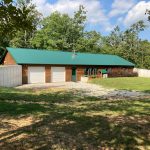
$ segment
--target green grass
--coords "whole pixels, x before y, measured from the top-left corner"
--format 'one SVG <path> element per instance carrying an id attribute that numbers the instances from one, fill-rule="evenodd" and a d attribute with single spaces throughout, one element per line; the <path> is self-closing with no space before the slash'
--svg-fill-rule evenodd
<path id="1" fill-rule="evenodd" d="M 1 118 L 0 127 L 0 149 L 41 149 L 45 150 L 50 149 L 80 149 L 78 150 L 87 149 L 92 149 L 97 150 L 102 148 L 113 149 L 125 149 L 129 150 L 148 149 L 150 148 L 150 99 L 132 100 L 105 100 L 93 97 L 81 97 L 77 91 L 54 91 L 50 89 L 44 90 L 18 90 L 10 88 L 0 88 L 0 120 Z M 31 124 L 24 125 L 23 127 L 15 127 L 18 125 L 11 121 L 12 119 L 18 121 L 22 120 L 26 121 L 28 117 L 32 117 Z"/>
<path id="2" fill-rule="evenodd" d="M 134 77 L 124 77 L 122 78 L 115 78 L 99 79 L 94 79 L 90 81 L 92 83 L 104 86 L 104 87 L 111 88 L 119 89 L 128 90 L 135 90 L 139 91 L 150 92 L 150 78 L 146 78 Z"/>

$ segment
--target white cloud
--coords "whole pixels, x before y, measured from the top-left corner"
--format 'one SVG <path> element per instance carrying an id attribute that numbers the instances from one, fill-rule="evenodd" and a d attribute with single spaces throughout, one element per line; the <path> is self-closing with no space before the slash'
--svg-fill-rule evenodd
<path id="1" fill-rule="evenodd" d="M 122 23 L 124 19 L 123 17 L 119 17 L 117 20 L 117 24 L 120 24 L 118 25 L 122 24 Z"/>
<path id="2" fill-rule="evenodd" d="M 112 9 L 109 14 L 109 17 L 113 17 L 121 15 L 127 13 L 130 8 L 134 5 L 134 0 L 114 0 L 113 4 L 112 5 Z"/>
<path id="3" fill-rule="evenodd" d="M 150 9 L 150 0 L 149 2 L 143 1 L 142 1 L 138 3 L 129 11 L 124 20 L 124 23 L 127 27 L 128 26 L 140 20 L 146 21 L 145 22 L 145 23 L 149 21 L 146 20 L 148 20 L 147 16 L 145 14 L 146 9 Z"/>
<path id="4" fill-rule="evenodd" d="M 112 25 L 110 24 L 109 19 L 105 14 L 103 9 L 99 0 L 59 0 L 55 2 L 57 3 L 50 3 L 46 0 L 33 0 L 33 4 L 34 2 L 36 4 L 37 8 L 44 16 L 48 16 L 49 15 L 53 12 L 55 11 L 59 11 L 61 13 L 67 13 L 71 16 L 73 16 L 75 10 L 76 11 L 77 11 L 79 7 L 79 5 L 83 5 L 88 12 L 87 13 L 87 23 L 96 25 L 100 25 L 100 27 L 104 27 L 102 28 L 108 31 L 112 29 Z"/>

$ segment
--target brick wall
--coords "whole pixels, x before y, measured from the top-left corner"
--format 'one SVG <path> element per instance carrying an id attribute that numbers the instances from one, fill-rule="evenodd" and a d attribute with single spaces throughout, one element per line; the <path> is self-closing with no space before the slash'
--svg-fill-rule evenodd
<path id="1" fill-rule="evenodd" d="M 78 69 L 76 70 L 77 72 L 77 81 L 81 81 L 81 76 L 85 75 L 84 74 L 84 69 L 85 67 L 80 66 L 76 68 Z"/>
<path id="2" fill-rule="evenodd" d="M 46 83 L 50 83 L 51 81 L 51 66 L 45 66 L 45 79 Z"/>
<path id="3" fill-rule="evenodd" d="M 67 66 L 66 69 L 66 81 L 68 82 L 72 80 L 72 67 L 71 66 Z"/>
<path id="4" fill-rule="evenodd" d="M 27 84 L 28 82 L 28 66 L 27 65 L 23 65 L 22 68 L 22 82 L 23 84 Z"/>
<path id="5" fill-rule="evenodd" d="M 6 65 L 16 65 L 16 62 L 15 61 L 9 52 L 8 51 L 3 61 L 3 64 Z"/>
<path id="6" fill-rule="evenodd" d="M 84 74 L 84 69 L 89 67 L 94 68 L 94 67 L 99 69 L 98 70 L 104 69 L 108 69 L 111 68 L 111 71 L 113 73 L 107 76 L 111 77 L 117 77 L 122 76 L 124 75 L 119 73 L 121 72 L 122 73 L 126 72 L 127 73 L 131 73 L 133 72 L 133 68 L 131 67 L 116 67 L 100 66 L 76 66 L 76 71 L 77 81 L 80 81 L 81 80 L 81 76 L 85 75 Z M 23 65 L 22 70 L 22 80 L 23 84 L 27 84 L 28 82 L 28 66 L 44 66 L 44 65 Z M 45 79 L 46 83 L 50 83 L 51 81 L 51 67 L 50 65 L 45 65 L 45 75 Z M 72 66 L 65 66 L 66 68 L 66 80 L 67 82 L 72 81 Z M 100 78 L 103 76 L 100 73 L 96 76 Z M 52 66 L 56 66 L 61 67 L 60 65 L 52 65 Z"/>
<path id="7" fill-rule="evenodd" d="M 126 77 L 134 75 L 133 72 L 133 67 L 112 67 L 111 72 L 107 75 L 110 77 Z"/>

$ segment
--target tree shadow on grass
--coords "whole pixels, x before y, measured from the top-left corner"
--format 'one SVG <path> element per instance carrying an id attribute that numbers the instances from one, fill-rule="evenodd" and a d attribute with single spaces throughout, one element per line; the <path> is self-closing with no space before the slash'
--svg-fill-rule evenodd
<path id="1" fill-rule="evenodd" d="M 142 92 L 149 93 L 150 95 L 150 90 L 145 90 Z"/>
<path id="2" fill-rule="evenodd" d="M 109 111 L 118 113 L 122 113 L 126 115 L 127 116 L 136 115 L 145 116 L 143 115 L 150 116 L 150 99 L 146 99 L 142 100 L 102 100 L 98 102 L 100 103 L 95 103 L 94 105 L 94 102 L 91 106 L 91 103 L 85 104 L 87 106 L 86 108 L 87 110 L 85 111 L 90 111 L 90 110 L 94 111 L 98 111 L 100 110 L 101 112 L 106 111 L 110 112 Z"/>
<path id="3" fill-rule="evenodd" d="M 32 124 L 14 129 L 9 131 L 3 132 L 0 136 L 0 145 L 1 149 L 44 149 L 42 150 L 51 149 L 88 149 L 92 150 L 104 148 L 121 149 L 142 149 L 139 147 L 146 148 L 146 146 L 150 146 L 150 141 L 149 137 L 150 131 L 150 123 L 149 110 L 148 108 L 150 100 L 133 101 L 125 101 L 121 100 L 107 101 L 89 97 L 83 98 L 77 97 L 71 92 L 42 93 L 38 95 L 35 95 L 30 92 L 26 94 L 22 91 L 18 92 L 10 92 L 6 91 L 0 93 L 0 111 L 1 115 L 5 115 L 9 117 L 18 117 L 21 115 L 27 115 L 39 113 L 45 113 L 41 120 L 37 122 L 33 121 Z M 20 138 L 17 137 L 23 134 L 27 135 Z M 118 114 L 113 116 L 113 113 L 116 113 Z M 109 113 L 112 113 L 110 116 Z"/>
<path id="4" fill-rule="evenodd" d="M 0 89 L 0 100 L 3 101 L 9 101 L 9 99 L 11 103 L 13 101 L 18 102 L 22 102 L 20 103 L 24 102 L 29 103 L 35 102 L 33 103 L 38 102 L 46 102 L 51 103 L 62 102 L 71 101 L 71 100 L 74 96 L 72 92 L 67 91 L 65 92 L 61 91 L 57 92 L 42 92 L 39 94 L 35 94 L 34 91 L 30 90 L 25 90 L 27 91 L 13 89 L 11 90 L 3 90 L 1 91 Z"/>
<path id="5" fill-rule="evenodd" d="M 45 112 L 46 110 L 47 109 L 43 106 L 39 104 L 19 104 L 15 102 L 14 103 L 4 102 L 0 102 L 0 112 L 1 116 L 3 113 L 3 115 L 16 116 L 30 114 L 38 112 Z"/>

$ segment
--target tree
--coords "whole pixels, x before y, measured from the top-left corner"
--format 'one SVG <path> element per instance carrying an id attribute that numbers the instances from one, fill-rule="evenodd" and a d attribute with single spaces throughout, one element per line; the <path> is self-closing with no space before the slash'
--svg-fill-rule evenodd
<path id="1" fill-rule="evenodd" d="M 70 27 L 70 22 L 71 20 L 68 15 L 64 14 L 63 15 L 57 12 L 54 12 L 49 16 L 45 18 L 41 21 L 41 29 L 37 31 L 35 35 L 31 41 L 32 45 L 36 48 L 49 49 L 68 49 L 69 47 L 68 38 L 67 40 L 68 35 L 68 31 Z"/>
<path id="2" fill-rule="evenodd" d="M 0 65 L 2 63 L 3 59 L 6 54 L 6 49 L 2 47 L 0 47 Z"/>
<path id="3" fill-rule="evenodd" d="M 148 16 L 148 20 L 150 21 L 150 10 L 148 9 L 147 9 L 145 14 L 149 15 Z"/>
<path id="4" fill-rule="evenodd" d="M 70 17 L 66 14 L 60 14 L 59 12 L 55 12 L 53 13 L 49 16 L 45 18 L 41 21 L 41 29 L 36 32 L 35 36 L 32 40 L 31 42 L 33 46 L 33 47 L 37 48 L 52 49 L 71 50 L 76 49 L 77 41 L 78 43 L 79 38 L 83 37 L 84 33 L 84 25 L 86 18 L 84 8 L 83 6 L 80 6 L 78 11 L 76 12 L 75 13 L 73 18 Z"/>
<path id="5" fill-rule="evenodd" d="M 111 46 L 112 50 L 111 49 L 112 53 L 111 51 L 112 54 L 117 54 L 118 56 L 120 52 L 120 48 L 122 41 L 122 36 L 123 36 L 121 31 L 120 30 L 119 26 L 116 26 L 114 29 L 107 38 L 108 39 L 106 39 L 109 46 Z"/>
<path id="6" fill-rule="evenodd" d="M 139 22 L 132 24 L 134 25 L 129 26 L 131 27 L 125 31 L 123 35 L 123 46 L 122 44 L 123 48 L 122 46 L 123 54 L 122 53 L 123 57 L 135 63 L 137 63 L 138 57 L 138 53 L 140 50 L 140 41 L 141 39 L 139 37 L 139 33 L 144 30 L 146 26 L 145 25 L 143 21 L 137 21 Z"/>
<path id="7" fill-rule="evenodd" d="M 149 66 L 148 59 L 147 55 L 148 55 L 147 49 L 148 51 L 149 47 L 146 48 L 145 45 L 147 44 L 143 44 L 143 42 L 139 37 L 139 33 L 145 29 L 146 27 L 143 21 L 140 21 L 132 25 L 127 29 L 124 32 L 120 31 L 120 28 L 118 26 L 114 28 L 114 29 L 110 34 L 108 37 L 104 38 L 103 42 L 104 42 L 103 52 L 107 53 L 108 54 L 113 54 L 118 55 L 136 64 L 138 68 L 139 67 L 142 67 Z"/>
<path id="8" fill-rule="evenodd" d="M 37 11 L 35 6 L 31 4 L 29 4 L 33 6 L 30 9 L 30 14 L 31 14 L 33 15 L 29 16 L 29 19 L 32 20 L 32 23 L 35 28 L 31 29 L 33 30 L 27 29 L 21 29 L 16 32 L 15 35 L 10 41 L 9 45 L 12 47 L 22 47 L 29 48 L 31 47 L 30 40 L 34 35 L 34 34 L 38 27 L 42 15 Z M 18 0 L 18 7 L 22 10 L 26 2 L 25 0 Z"/>
<path id="9" fill-rule="evenodd" d="M 76 12 L 75 12 L 73 20 L 72 18 L 71 21 L 70 27 L 71 27 L 69 31 L 68 32 L 70 33 L 68 38 L 69 40 L 70 45 L 71 43 L 71 47 L 69 47 L 73 50 L 76 49 L 77 51 L 76 47 L 77 43 L 78 42 L 80 38 L 84 36 L 85 23 L 86 19 L 86 11 L 84 10 L 85 8 L 81 5 L 80 7 L 79 5 L 79 10 Z"/>
<path id="10" fill-rule="evenodd" d="M 26 1 L 14 2 L 16 1 L 10 0 L 2 0 L 0 3 L 0 15 L 0 45 L 3 46 L 8 46 L 9 44 L 10 39 L 12 39 L 16 33 L 18 31 L 22 30 L 26 30 L 31 31 L 35 29 L 36 27 L 33 20 L 34 20 L 34 16 L 32 11 L 34 6 L 30 4 Z"/>
<path id="11" fill-rule="evenodd" d="M 30 32 L 27 30 L 19 30 L 21 31 L 17 31 L 15 35 L 9 42 L 9 46 L 12 47 L 28 48 L 31 48 L 32 47 L 30 43 L 30 39 L 34 36 L 34 30 L 31 32 Z"/>
<path id="12" fill-rule="evenodd" d="M 149 42 L 146 40 L 142 41 L 140 43 L 139 54 L 138 52 L 139 56 L 138 63 L 137 62 L 138 66 L 138 67 L 150 69 L 150 42 Z"/>
<path id="13" fill-rule="evenodd" d="M 101 52 L 103 42 L 102 44 L 102 38 L 101 34 L 95 31 L 88 31 L 90 32 L 86 32 L 83 34 L 85 35 L 78 39 L 78 40 L 76 44 L 76 49 L 81 52 L 87 52 L 96 53 Z"/>

